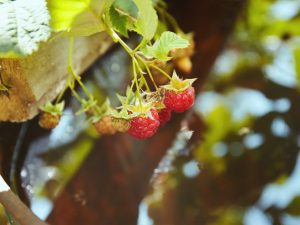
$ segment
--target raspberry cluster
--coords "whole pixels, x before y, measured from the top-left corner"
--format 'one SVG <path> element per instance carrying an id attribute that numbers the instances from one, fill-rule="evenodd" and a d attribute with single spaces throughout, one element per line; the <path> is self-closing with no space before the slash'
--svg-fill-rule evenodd
<path id="1" fill-rule="evenodd" d="M 195 92 L 192 84 L 196 79 L 180 79 L 175 71 L 175 68 L 185 74 L 191 72 L 192 66 L 191 58 L 194 52 L 194 43 L 191 36 L 187 36 L 190 44 L 188 47 L 180 48 L 174 48 L 168 52 L 162 47 L 169 48 L 164 39 L 156 40 L 155 44 L 147 46 L 146 50 L 141 47 L 144 45 L 139 45 L 141 48 L 137 50 L 132 50 L 114 33 L 113 37 L 122 45 L 132 58 L 132 64 L 133 78 L 130 87 L 128 88 L 125 96 L 118 96 L 121 106 L 115 108 L 111 106 L 109 100 L 105 101 L 100 107 L 88 89 L 81 81 L 71 64 L 69 68 L 70 80 L 71 81 L 68 85 L 73 95 L 81 103 L 81 108 L 78 113 L 85 113 L 88 119 L 94 126 L 97 132 L 102 135 L 111 135 L 118 132 L 127 133 L 137 139 L 145 139 L 154 135 L 158 129 L 166 124 L 171 118 L 172 112 L 179 113 L 186 111 L 193 106 L 195 99 Z M 60 94 L 54 105 L 50 103 L 43 107 L 39 122 L 40 126 L 46 129 L 51 129 L 57 126 L 61 117 L 63 108 L 63 103 L 57 103 L 61 100 L 62 94 Z M 88 99 L 81 97 L 74 88 L 75 81 L 79 84 Z M 167 32 L 164 37 L 168 35 L 179 43 L 186 42 L 174 34 Z M 145 76 L 149 77 L 155 91 L 150 91 L 152 90 L 148 84 Z M 173 73 L 172 77 L 169 75 L 173 69 Z"/>
<path id="2" fill-rule="evenodd" d="M 160 126 L 164 126 L 171 118 L 172 111 L 178 113 L 186 111 L 193 106 L 195 99 L 194 89 L 191 85 L 195 79 L 180 80 L 175 72 L 169 84 L 164 86 L 154 93 L 144 93 L 144 97 L 140 103 L 138 99 L 133 99 L 130 105 L 123 104 L 121 112 L 117 113 L 111 109 L 109 114 L 95 121 L 94 125 L 99 133 L 104 134 L 113 134 L 117 132 L 125 132 L 138 139 L 143 139 L 148 138 L 154 135 Z"/>
<path id="3" fill-rule="evenodd" d="M 174 70 L 172 78 L 170 80 L 169 84 L 162 86 L 155 92 L 143 92 L 138 96 L 132 92 L 132 90 L 127 91 L 127 96 L 119 98 L 122 104 L 119 111 L 111 107 L 111 106 L 108 100 L 100 107 L 95 106 L 95 101 L 84 102 L 84 106 L 83 110 L 90 119 L 98 133 L 102 135 L 111 135 L 117 132 L 125 132 L 138 139 L 145 139 L 154 135 L 158 129 L 160 127 L 164 126 L 171 118 L 172 112 L 180 113 L 187 110 L 193 106 L 195 99 L 194 87 L 191 86 L 195 79 L 180 79 Z M 58 107 L 58 105 L 49 105 L 40 116 L 40 124 L 43 128 L 50 129 L 54 128 L 58 124 L 61 113 L 58 113 L 63 106 Z"/>

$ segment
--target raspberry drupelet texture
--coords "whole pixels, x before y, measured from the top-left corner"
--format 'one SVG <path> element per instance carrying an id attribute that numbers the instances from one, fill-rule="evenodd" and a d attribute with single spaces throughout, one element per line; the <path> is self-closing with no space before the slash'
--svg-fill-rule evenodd
<path id="1" fill-rule="evenodd" d="M 180 92 L 169 90 L 168 90 L 165 92 L 164 103 L 167 108 L 174 111 L 179 113 L 185 111 L 193 106 L 195 99 L 195 91 L 193 87 L 191 86 L 184 91 Z"/>
<path id="2" fill-rule="evenodd" d="M 157 110 L 155 109 L 151 109 L 151 113 L 152 117 L 145 115 L 141 115 L 133 118 L 131 121 L 130 127 L 128 131 L 129 134 L 138 139 L 143 139 L 148 138 L 155 134 L 160 124 L 159 120 L 159 116 Z"/>
<path id="3" fill-rule="evenodd" d="M 159 114 L 160 126 L 164 126 L 171 118 L 171 115 L 172 111 L 170 109 L 166 108 L 161 110 L 160 109 Z"/>

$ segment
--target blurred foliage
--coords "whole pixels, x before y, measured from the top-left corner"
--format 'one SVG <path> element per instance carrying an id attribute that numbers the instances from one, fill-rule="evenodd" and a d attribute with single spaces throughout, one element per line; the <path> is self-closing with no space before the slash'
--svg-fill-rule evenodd
<path id="1" fill-rule="evenodd" d="M 276 202 L 280 198 L 275 195 L 269 205 L 264 206 L 261 200 L 270 187 L 275 187 L 281 190 L 291 182 L 299 152 L 300 112 L 300 93 L 296 87 L 291 87 L 270 79 L 266 71 L 268 67 L 277 63 L 275 59 L 279 54 L 280 48 L 287 48 L 292 59 L 291 65 L 296 73 L 289 74 L 275 65 L 275 70 L 285 76 L 295 76 L 300 81 L 300 45 L 299 41 L 300 31 L 300 2 L 293 0 L 249 0 L 247 6 L 237 22 L 236 27 L 223 52 L 219 57 L 199 99 L 207 93 L 212 93 L 221 98 L 210 98 L 210 107 L 206 107 L 201 101 L 195 107 L 197 114 L 205 125 L 206 129 L 196 134 L 202 137 L 199 146 L 192 146 L 192 155 L 182 154 L 171 165 L 171 172 L 164 172 L 158 176 L 150 193 L 145 198 L 145 202 L 149 207 L 149 214 L 155 225 L 171 224 L 176 225 L 238 225 L 243 224 L 248 210 L 254 207 L 258 208 L 264 218 L 271 218 L 275 224 L 281 224 L 283 216 L 288 214 L 295 217 L 300 215 L 300 205 L 299 194 L 293 193 L 290 200 L 284 205 L 279 207 Z M 58 168 L 63 177 L 64 183 L 72 176 L 92 147 L 95 137 L 92 129 L 88 129 L 85 133 L 77 137 L 77 140 L 63 146 L 55 151 L 50 151 L 40 156 L 49 165 Z M 111 75 L 111 65 L 125 67 L 126 61 L 123 57 L 122 61 L 104 60 L 101 67 L 94 70 L 96 75 L 95 83 L 100 83 L 102 90 L 99 94 L 99 99 L 103 99 L 103 95 L 114 95 L 115 91 L 120 88 L 120 84 L 116 84 L 116 80 L 123 81 L 122 77 L 115 78 L 115 74 Z M 196 160 L 200 164 L 195 176 L 187 176 L 185 170 L 188 163 Z M 235 114 L 243 102 L 251 105 L 239 120 L 235 118 Z M 253 114 L 249 111 L 259 110 L 260 104 L 270 104 L 269 109 L 259 114 Z M 250 141 L 253 147 L 247 145 L 245 139 L 257 134 L 261 137 L 260 141 Z M 281 7 L 285 4 L 295 4 L 287 7 L 291 12 L 282 17 Z M 276 104 L 283 98 L 289 106 L 276 108 Z M 225 147 L 225 151 L 216 155 L 216 147 L 221 144 Z M 242 99 L 243 90 L 253 91 Z M 45 188 L 39 192 L 49 196 L 49 191 Z M 242 102 L 236 102 L 232 96 L 241 97 Z M 251 101 L 251 93 L 260 97 Z M 273 127 L 279 120 L 283 126 Z M 191 171 L 195 173 L 195 168 L 187 168 Z M 249 225 L 257 225 L 256 220 Z"/>
<path id="2" fill-rule="evenodd" d="M 234 207 L 230 208 L 221 208 L 214 212 L 213 211 L 214 216 L 218 218 L 217 220 L 212 222 L 213 223 L 208 223 L 208 225 L 242 225 L 243 223 L 243 218 L 244 212 L 242 208 Z"/>
<path id="3" fill-rule="evenodd" d="M 298 80 L 300 81 L 300 44 L 299 42 L 299 46 L 295 47 L 294 50 L 294 54 L 295 68 L 297 77 L 297 81 Z M 299 89 L 300 87 L 300 82 L 299 83 Z M 300 22 L 299 25 L 300 27 Z"/>
<path id="4" fill-rule="evenodd" d="M 164 190 L 162 197 L 150 206 L 149 212 L 155 225 L 166 224 L 179 224 L 194 225 L 198 224 L 217 225 L 256 225 L 258 219 L 247 213 L 253 207 L 257 207 L 260 214 L 256 214 L 261 220 L 270 220 L 270 224 L 283 224 L 283 215 L 300 216 L 300 203 L 298 193 L 288 193 L 292 196 L 290 201 L 286 200 L 287 206 L 277 206 L 281 203 L 272 203 L 268 206 L 264 206 L 263 196 L 269 194 L 269 185 L 283 192 L 285 187 L 292 184 L 292 175 L 295 171 L 299 149 L 299 131 L 300 94 L 296 86 L 300 87 L 300 41 L 300 1 L 270 0 L 249 0 L 245 9 L 237 22 L 236 27 L 223 52 L 219 57 L 204 88 L 203 92 L 199 97 L 199 103 L 196 107 L 207 128 L 201 134 L 201 141 L 198 147 L 194 149 L 192 156 L 181 156 L 175 162 L 175 169 L 171 174 L 166 175 L 158 190 L 154 189 L 150 196 L 155 196 L 157 192 Z M 186 164 L 195 159 L 199 162 L 200 174 L 192 178 L 182 172 Z M 283 71 L 278 64 L 278 55 L 282 49 L 288 49 L 287 53 L 289 58 L 287 68 L 291 64 L 292 72 Z M 283 76 L 298 78 L 298 82 L 295 86 L 287 85 L 278 80 L 272 78 L 274 70 Z M 250 105 L 241 117 L 237 119 L 236 115 L 243 103 Z M 176 187 L 169 185 L 168 176 L 178 180 Z M 288 106 L 276 108 L 276 104 L 283 98 Z M 216 149 L 220 144 L 225 152 L 216 153 Z M 275 196 L 273 201 L 280 202 L 280 198 Z M 271 66 L 275 69 L 271 72 L 266 70 Z M 279 120 L 282 126 L 275 126 Z M 251 219 L 245 224 L 246 217 Z"/>
<path id="5" fill-rule="evenodd" d="M 255 0 L 249 0 L 248 4 L 243 16 L 243 20 L 240 20 L 237 26 L 237 33 L 235 33 L 238 37 L 242 39 L 255 40 L 255 42 L 262 43 L 270 36 L 276 36 L 284 39 L 288 35 L 291 37 L 296 36 L 300 34 L 299 26 L 300 22 L 299 6 L 299 2 L 296 0 Z M 289 7 L 289 12 L 286 13 L 285 16 L 281 16 L 280 11 L 285 9 L 286 6 Z M 298 7 L 298 12 L 294 13 L 291 11 Z"/>
<path id="6" fill-rule="evenodd" d="M 297 197 L 292 200 L 292 201 L 285 210 L 288 214 L 295 216 L 300 216 L 300 209 L 299 211 L 300 203 L 300 196 L 297 196 Z"/>
<path id="7" fill-rule="evenodd" d="M 3 225 L 7 224 L 6 214 L 5 213 L 4 209 L 0 204 L 0 224 L 2 225 L 3 223 Z"/>
<path id="8" fill-rule="evenodd" d="M 244 51 L 246 50 L 253 53 L 250 58 L 256 59 L 257 66 L 262 65 L 272 62 L 276 53 L 282 45 L 286 45 L 294 54 L 294 59 L 295 71 L 298 81 L 298 86 L 300 87 L 300 34 L 300 4 L 298 0 L 249 0 L 248 3 L 247 8 L 236 26 L 236 31 L 233 38 L 235 44 Z M 260 55 L 258 57 L 252 57 L 256 54 Z M 240 61 L 245 61 L 243 56 Z"/>
<path id="9" fill-rule="evenodd" d="M 58 196 L 59 192 L 68 182 L 73 176 L 80 167 L 80 166 L 86 157 L 90 152 L 92 150 L 95 138 L 93 136 L 97 136 L 91 129 L 87 129 L 87 131 L 91 130 L 92 136 L 86 133 L 80 135 L 76 141 L 71 143 L 66 146 L 63 146 L 63 148 L 58 148 L 53 151 L 53 150 L 41 155 L 41 159 L 45 161 L 49 167 L 56 168 L 57 172 L 57 176 L 49 180 L 48 180 L 46 184 L 42 182 L 37 185 L 34 190 L 36 197 L 45 197 L 49 198 L 53 200 Z M 52 185 L 54 180 L 52 179 L 56 179 L 55 185 Z"/>
<path id="10" fill-rule="evenodd" d="M 231 134 L 235 134 L 239 132 L 242 128 L 246 126 L 250 123 L 251 119 L 250 117 L 245 118 L 241 121 L 233 121 L 232 116 L 230 109 L 220 101 L 212 111 L 203 118 L 205 122 L 208 126 L 206 131 L 203 134 L 203 141 L 195 153 L 195 158 L 202 162 L 205 162 L 206 167 L 210 167 L 216 173 L 223 173 L 226 169 L 225 161 L 223 157 L 216 156 L 213 152 L 214 147 L 221 141 L 226 139 Z"/>

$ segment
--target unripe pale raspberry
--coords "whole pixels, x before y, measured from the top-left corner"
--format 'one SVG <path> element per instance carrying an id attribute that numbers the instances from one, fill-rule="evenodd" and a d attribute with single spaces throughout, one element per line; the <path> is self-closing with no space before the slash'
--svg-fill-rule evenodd
<path id="1" fill-rule="evenodd" d="M 113 126 L 116 130 L 116 131 L 124 133 L 127 132 L 130 126 L 130 121 L 128 120 L 123 119 L 119 118 L 113 118 L 112 120 Z"/>
<path id="2" fill-rule="evenodd" d="M 52 129 L 56 127 L 59 123 L 61 116 L 59 115 L 55 115 L 48 112 L 41 112 L 39 118 L 39 123 L 40 127 L 41 127 L 45 129 Z"/>
<path id="3" fill-rule="evenodd" d="M 99 120 L 98 121 L 93 123 L 94 126 L 99 134 L 107 135 L 111 135 L 116 133 L 116 130 L 113 125 L 112 118 L 111 116 L 105 116 Z"/>

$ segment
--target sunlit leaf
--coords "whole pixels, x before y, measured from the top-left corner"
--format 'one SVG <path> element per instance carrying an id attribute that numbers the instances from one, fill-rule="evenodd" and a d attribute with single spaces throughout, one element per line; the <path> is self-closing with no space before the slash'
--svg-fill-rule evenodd
<path id="1" fill-rule="evenodd" d="M 109 16 L 111 24 L 116 31 L 127 37 L 128 35 L 127 27 L 128 19 L 125 15 L 122 15 L 117 12 L 114 7 L 111 7 L 109 11 Z"/>
<path id="2" fill-rule="evenodd" d="M 155 42 L 153 46 L 148 46 L 143 50 L 144 54 L 145 54 L 151 57 L 158 59 L 162 61 L 166 61 L 170 59 L 171 59 L 168 55 L 171 50 L 179 48 L 186 48 L 189 44 L 188 40 L 185 39 L 172 32 L 168 31 L 162 33 L 161 37 Z"/>
<path id="3" fill-rule="evenodd" d="M 100 0 L 66 0 L 62 1 L 58 0 L 48 0 L 48 4 L 51 16 L 51 26 L 54 31 L 63 31 L 67 32 L 71 35 L 76 36 L 85 36 L 93 34 L 105 30 L 105 27 L 101 20 L 101 17 L 105 11 L 109 9 L 113 2 L 113 0 L 108 0 L 104 1 Z"/>
<path id="4" fill-rule="evenodd" d="M 139 12 L 138 13 L 138 19 L 135 25 L 135 31 L 141 35 L 147 40 L 151 40 L 154 36 L 157 28 L 158 21 L 158 17 L 154 8 L 151 0 L 134 0 L 134 2 L 138 8 Z"/>
<path id="5" fill-rule="evenodd" d="M 119 13 L 123 15 L 128 16 L 134 19 L 137 19 L 138 15 L 138 9 L 133 0 L 115 0 L 114 4 L 113 5 L 114 9 L 119 12 Z"/>
<path id="6" fill-rule="evenodd" d="M 15 1 L 5 1 L 0 4 L 0 57 L 15 57 L 29 55 L 38 49 L 39 43 L 48 39 L 50 35 L 49 20 L 50 19 L 46 5 L 45 1 L 41 0 L 17 0 Z"/>

